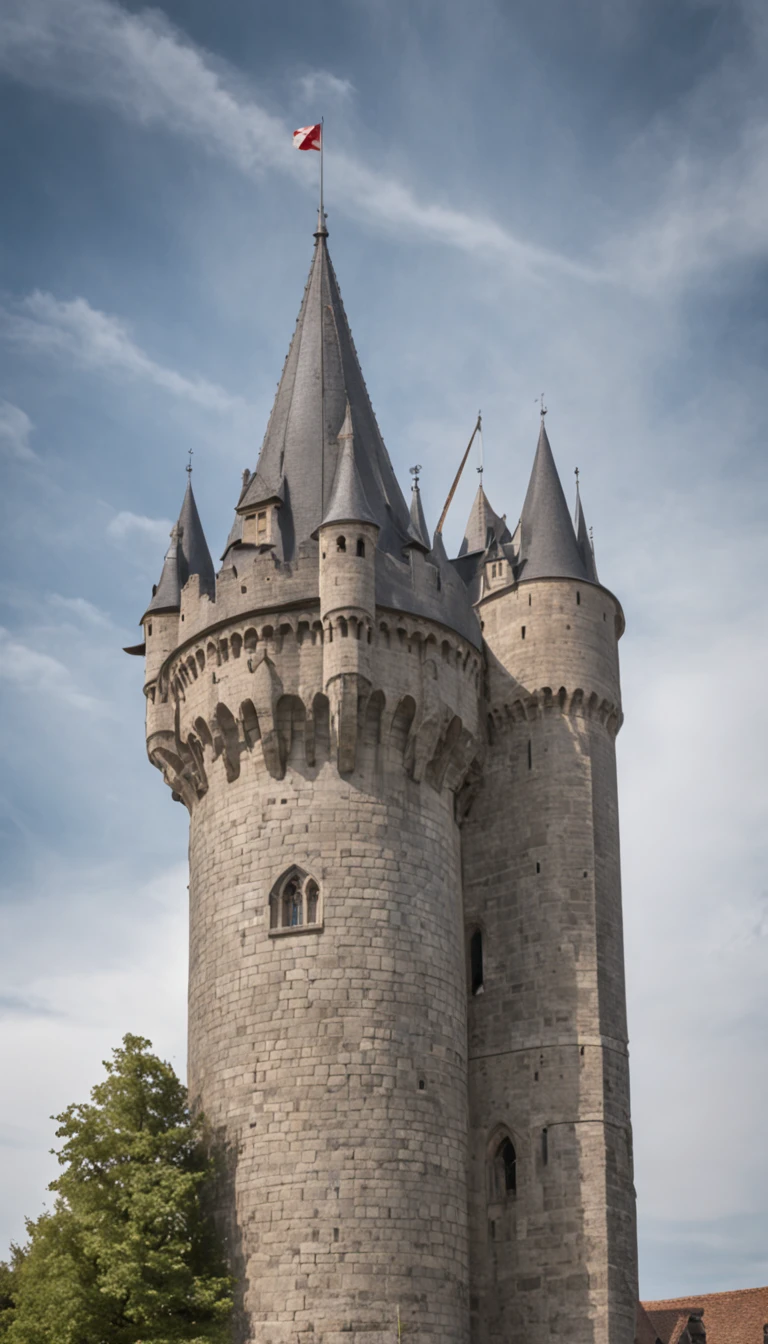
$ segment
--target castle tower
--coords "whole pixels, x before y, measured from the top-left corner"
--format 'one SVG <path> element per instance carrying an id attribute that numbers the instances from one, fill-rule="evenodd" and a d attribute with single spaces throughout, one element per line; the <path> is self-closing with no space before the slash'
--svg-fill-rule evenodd
<path id="1" fill-rule="evenodd" d="M 190 484 L 143 626 L 147 709 L 147 751 L 190 817 L 189 1089 L 222 1158 L 215 1205 L 237 1283 L 236 1344 L 383 1344 L 403 1336 L 428 1344 L 632 1344 L 636 1283 L 614 741 L 621 719 L 617 642 L 624 625 L 619 602 L 599 583 L 580 499 L 573 529 L 543 424 L 528 493 L 514 536 L 480 487 L 458 558 L 448 561 L 439 531 L 431 541 L 416 477 L 407 508 L 369 400 L 319 217 L 307 286 L 256 468 L 245 472 L 221 568 L 215 577 Z"/>
<path id="2" fill-rule="evenodd" d="M 571 523 L 542 417 L 540 437 L 521 520 L 513 538 L 479 491 L 463 548 L 465 566 L 474 555 L 475 593 L 486 646 L 489 747 L 477 796 L 462 831 L 469 996 L 470 1202 L 472 1344 L 539 1344 L 563 1338 L 574 1344 L 632 1344 L 637 1296 L 636 1261 L 614 740 L 622 718 L 617 643 L 625 625 L 619 601 L 599 583 L 580 502 L 577 533 Z"/>
<path id="3" fill-rule="evenodd" d="M 256 470 L 246 475 L 213 595 L 193 571 L 167 605 L 175 623 L 157 656 L 147 651 L 148 753 L 190 812 L 189 1088 L 193 1104 L 203 1110 L 224 1157 L 217 1209 L 238 1281 L 237 1341 L 282 1344 L 299 1340 L 376 1344 L 396 1338 L 398 1317 L 414 1339 L 467 1344 L 469 1336 L 466 1019 L 458 794 L 482 746 L 478 709 L 482 659 L 479 627 L 462 581 L 413 527 L 371 409 L 328 253 L 326 228 L 321 221 L 305 295 Z"/>

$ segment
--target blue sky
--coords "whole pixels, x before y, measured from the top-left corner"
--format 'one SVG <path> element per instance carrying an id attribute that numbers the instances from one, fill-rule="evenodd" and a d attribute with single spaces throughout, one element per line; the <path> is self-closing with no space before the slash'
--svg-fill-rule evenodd
<path id="1" fill-rule="evenodd" d="M 183 1072 L 185 1048 L 186 818 L 144 759 L 140 663 L 123 656 L 159 571 L 192 447 L 197 501 L 214 555 L 223 547 L 243 467 L 253 468 L 310 263 L 318 159 L 292 150 L 290 131 L 324 114 L 330 247 L 374 405 L 401 483 L 416 460 L 432 527 L 479 406 L 483 408 L 487 491 L 496 509 L 517 520 L 536 441 L 538 393 L 546 391 L 550 438 L 568 492 L 578 464 L 602 580 L 622 598 L 628 621 L 621 651 L 626 718 L 619 743 L 627 959 L 643 1295 L 659 1296 L 768 1283 L 768 1081 L 768 925 L 765 670 L 768 651 L 766 405 L 768 210 L 768 11 L 756 0 L 530 2 L 358 0 L 284 6 L 190 0 L 153 10 L 96 0 L 5 0 L 0 13 L 0 462 L 3 468 L 0 589 L 1 760 L 0 1065 L 5 1101 L 0 1114 L 0 1246 L 40 1209 L 53 1168 L 51 1113 L 84 1096 L 124 1031 L 143 1032 Z M 456 548 L 477 480 L 468 472 L 445 534 Z"/>

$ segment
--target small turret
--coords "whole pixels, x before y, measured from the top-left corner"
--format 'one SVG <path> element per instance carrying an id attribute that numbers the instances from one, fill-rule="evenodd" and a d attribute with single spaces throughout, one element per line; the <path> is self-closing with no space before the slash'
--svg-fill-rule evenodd
<path id="1" fill-rule="evenodd" d="M 347 403 L 344 421 L 338 436 L 339 456 L 330 502 L 317 533 L 320 548 L 319 575 L 321 616 L 325 633 L 323 666 L 324 684 L 336 716 L 340 769 L 352 768 L 346 763 L 354 758 L 354 738 L 360 678 L 370 684 L 373 628 L 375 612 L 375 557 L 379 526 L 368 502 L 356 463 L 351 409 Z"/>
<path id="2" fill-rule="evenodd" d="M 142 619 L 145 635 L 146 654 L 145 669 L 145 691 L 156 678 L 162 664 L 178 643 L 182 603 L 182 592 L 190 578 L 198 576 L 199 592 L 213 600 L 215 596 L 215 578 L 213 564 L 198 512 L 191 483 L 191 469 L 188 469 L 188 481 L 178 520 L 171 531 L 171 542 L 165 558 L 159 583 L 154 586 L 152 599 Z"/>
<path id="3" fill-rule="evenodd" d="M 159 582 L 153 586 L 153 597 L 142 620 L 145 636 L 145 687 L 154 682 L 160 667 L 177 643 L 181 597 L 181 587 L 179 573 L 179 547 L 181 524 L 177 521 L 171 530 L 170 545 L 166 554 Z"/>

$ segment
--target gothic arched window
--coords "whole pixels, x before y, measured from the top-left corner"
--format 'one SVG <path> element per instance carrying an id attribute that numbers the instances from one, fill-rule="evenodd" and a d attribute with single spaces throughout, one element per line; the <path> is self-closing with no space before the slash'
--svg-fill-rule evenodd
<path id="1" fill-rule="evenodd" d="M 490 1184 L 492 1198 L 497 1201 L 512 1198 L 516 1195 L 517 1187 L 517 1163 L 515 1146 L 508 1135 L 504 1135 L 496 1146 L 491 1159 Z"/>
<path id="2" fill-rule="evenodd" d="M 270 933 L 294 932 L 321 927 L 321 898 L 319 885 L 315 878 L 296 865 L 292 865 L 276 882 L 269 896 Z"/>

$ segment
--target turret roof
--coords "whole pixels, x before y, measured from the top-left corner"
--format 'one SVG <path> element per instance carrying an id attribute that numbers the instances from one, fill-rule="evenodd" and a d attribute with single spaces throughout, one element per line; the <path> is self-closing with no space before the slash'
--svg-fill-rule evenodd
<path id="1" fill-rule="evenodd" d="M 417 478 L 413 480 L 410 513 L 410 522 L 411 544 L 418 546 L 428 553 L 432 549 Z"/>
<path id="2" fill-rule="evenodd" d="M 180 529 L 179 574 L 181 589 L 191 575 L 200 575 L 200 592 L 214 599 L 215 595 L 215 571 L 197 508 L 191 482 L 190 472 L 179 518 Z"/>
<path id="3" fill-rule="evenodd" d="M 151 612 L 176 611 L 180 610 L 181 586 L 179 579 L 178 555 L 179 523 L 175 522 L 170 534 L 171 541 L 165 557 L 159 583 L 154 586 L 152 599 L 145 614 Z"/>
<path id="4" fill-rule="evenodd" d="M 321 219 L 315 237 L 315 249 L 301 308 L 258 460 L 257 475 L 266 483 L 282 482 L 283 505 L 278 514 L 281 558 L 292 561 L 301 542 L 313 536 L 330 508 L 343 446 L 337 437 L 348 405 L 354 427 L 353 458 L 370 514 L 380 527 L 378 547 L 399 558 L 410 537 L 408 509 L 397 481 L 369 399 L 327 245 L 327 231 Z M 235 528 L 228 544 L 239 539 Z M 251 502 L 250 482 L 244 498 Z"/>
<path id="5" fill-rule="evenodd" d="M 200 593 L 215 599 L 215 576 L 213 564 L 200 519 L 192 489 L 190 473 L 179 517 L 171 532 L 171 544 L 166 554 L 160 580 L 154 590 L 147 612 L 172 611 L 180 609 L 182 590 L 191 575 L 200 575 Z"/>
<path id="6" fill-rule="evenodd" d="M 538 443 L 532 471 L 520 521 L 520 551 L 517 567 L 517 577 L 524 580 L 543 577 L 570 577 L 584 579 L 589 577 L 580 550 L 553 456 L 542 416 Z"/>
<path id="7" fill-rule="evenodd" d="M 599 582 L 597 572 L 593 546 L 586 523 L 577 480 L 576 527 L 576 531 L 578 547 L 585 569 L 587 578 L 596 583 Z"/>
<path id="8" fill-rule="evenodd" d="M 481 479 L 468 519 L 463 540 L 459 548 L 458 557 L 485 550 L 488 543 L 488 533 L 491 528 L 499 541 L 510 539 L 502 535 L 505 531 L 503 520 L 493 509 L 485 493 Z"/>
<path id="9" fill-rule="evenodd" d="M 364 522 L 380 526 L 367 500 L 356 462 L 354 450 L 354 437 L 351 410 L 348 402 L 343 423 L 336 439 L 340 449 L 330 502 L 322 520 L 322 526 L 346 522 Z"/>

